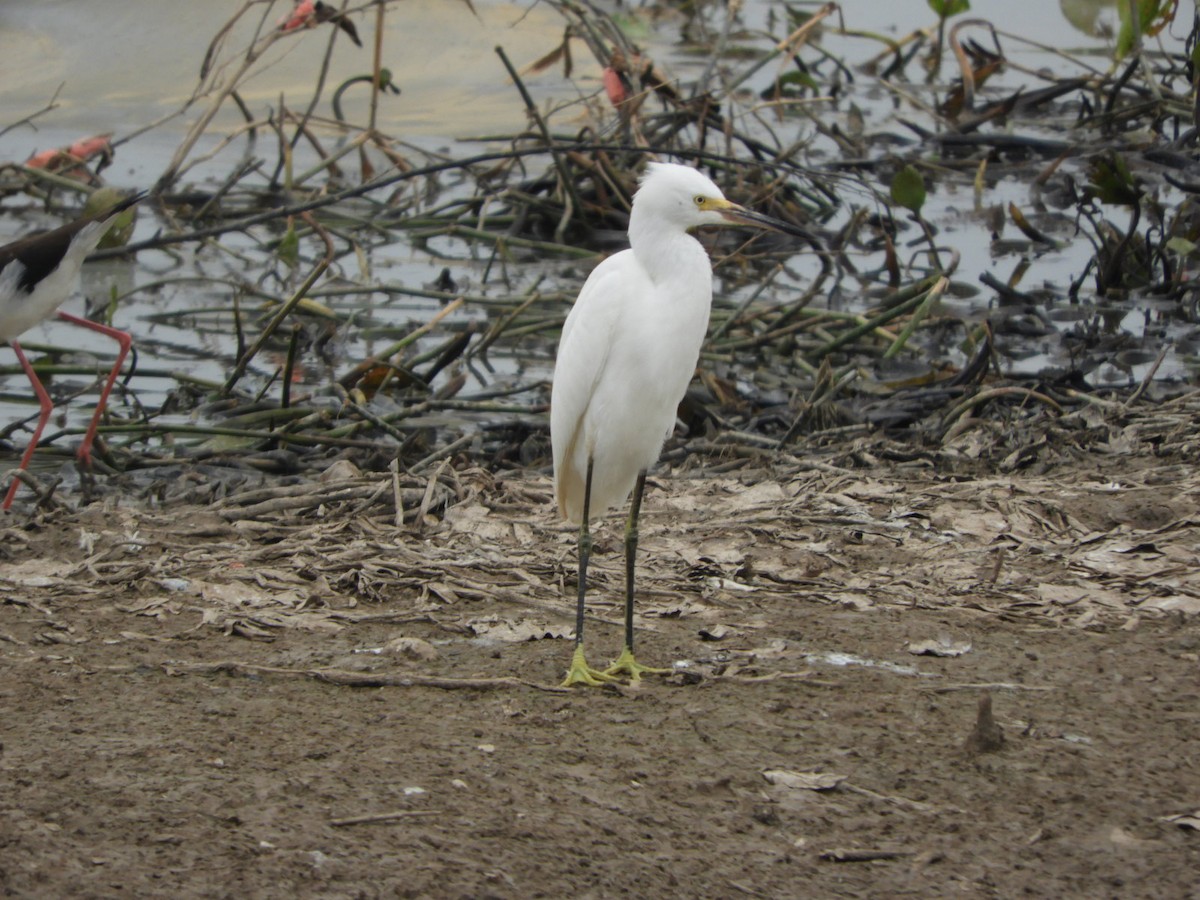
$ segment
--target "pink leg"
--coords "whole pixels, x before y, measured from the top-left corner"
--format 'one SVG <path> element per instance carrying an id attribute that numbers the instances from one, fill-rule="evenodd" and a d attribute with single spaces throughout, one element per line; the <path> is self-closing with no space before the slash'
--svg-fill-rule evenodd
<path id="1" fill-rule="evenodd" d="M 40 415 L 31 440 L 18 466 L 18 471 L 26 469 L 53 409 L 53 404 L 49 396 L 18 342 L 14 340 L 11 345 L 37 396 L 40 407 Z M 21 483 L 20 479 L 15 475 L 0 508 L 5 510 L 9 509 Z"/>
<path id="2" fill-rule="evenodd" d="M 114 365 L 108 376 L 97 403 L 96 408 L 83 442 L 78 451 L 78 457 L 85 466 L 91 466 L 91 449 L 109 396 L 132 344 L 131 335 L 112 327 L 60 311 L 57 314 L 58 318 L 90 329 L 106 335 L 118 342 L 120 348 Z"/>

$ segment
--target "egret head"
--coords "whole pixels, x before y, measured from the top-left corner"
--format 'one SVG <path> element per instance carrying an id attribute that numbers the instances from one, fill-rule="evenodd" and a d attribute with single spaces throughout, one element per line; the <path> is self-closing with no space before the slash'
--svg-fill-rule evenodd
<path id="1" fill-rule="evenodd" d="M 742 225 L 764 228 L 801 236 L 808 236 L 804 230 L 779 220 L 760 214 L 727 200 L 717 185 L 696 169 L 683 165 L 663 163 L 650 163 L 634 198 L 634 208 L 640 215 L 654 218 L 667 227 L 673 226 L 682 230 L 707 225 Z"/>

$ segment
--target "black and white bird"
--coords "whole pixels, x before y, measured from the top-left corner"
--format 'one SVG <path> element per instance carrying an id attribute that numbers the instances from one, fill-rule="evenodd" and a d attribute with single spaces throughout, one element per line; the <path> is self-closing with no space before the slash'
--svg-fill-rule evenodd
<path id="1" fill-rule="evenodd" d="M 53 403 L 16 339 L 34 325 L 55 313 L 61 319 L 102 333 L 117 341 L 119 350 L 116 361 L 106 380 L 89 427 L 77 455 L 86 466 L 91 462 L 91 449 L 106 402 L 132 343 L 129 333 L 57 310 L 78 284 L 82 264 L 113 225 L 117 216 L 141 200 L 145 194 L 137 194 L 123 199 L 95 214 L 86 216 L 50 231 L 31 235 L 0 247 L 0 340 L 10 344 L 39 401 L 40 413 L 31 440 L 17 468 L 22 471 L 27 467 L 53 409 Z M 15 475 L 0 508 L 9 509 L 22 480 Z"/>

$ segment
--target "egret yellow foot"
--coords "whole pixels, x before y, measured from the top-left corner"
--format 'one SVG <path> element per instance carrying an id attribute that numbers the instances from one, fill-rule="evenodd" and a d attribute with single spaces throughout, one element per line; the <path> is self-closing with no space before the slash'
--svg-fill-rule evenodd
<path id="1" fill-rule="evenodd" d="M 561 686 L 568 687 L 578 684 L 582 684 L 590 686 L 600 686 L 617 680 L 615 676 L 611 675 L 606 672 L 590 667 L 586 661 L 583 647 L 580 643 L 575 649 L 569 669 Z"/>
<path id="2" fill-rule="evenodd" d="M 646 666 L 637 662 L 630 647 L 626 646 L 618 657 L 603 673 L 607 678 L 612 679 L 617 675 L 624 673 L 629 675 L 631 682 L 638 682 L 643 674 L 671 674 L 673 670 L 669 669 Z"/>

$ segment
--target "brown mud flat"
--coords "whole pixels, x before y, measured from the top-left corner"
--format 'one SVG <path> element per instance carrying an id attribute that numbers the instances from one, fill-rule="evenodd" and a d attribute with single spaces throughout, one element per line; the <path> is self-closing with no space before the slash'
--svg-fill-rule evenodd
<path id="1" fill-rule="evenodd" d="M 8 896 L 337 897 L 1195 897 L 1200 869 L 1200 638 L 1196 524 L 1200 479 L 1183 441 L 1169 459 L 1113 442 L 1103 451 L 1065 454 L 1053 465 L 951 476 L 920 463 L 814 464 L 793 471 L 659 476 L 644 508 L 638 655 L 678 670 L 633 688 L 557 690 L 570 652 L 574 535 L 553 520 L 546 478 L 464 471 L 453 503 L 397 529 L 385 475 L 358 478 L 380 489 L 301 517 L 282 512 L 240 516 L 229 506 L 133 509 L 111 501 L 26 519 L 15 515 L 0 535 L 0 886 Z M 594 660 L 617 651 L 620 638 L 620 531 L 615 521 L 599 532 L 589 643 Z M 976 728 L 981 697 L 989 696 L 1003 742 Z"/>

